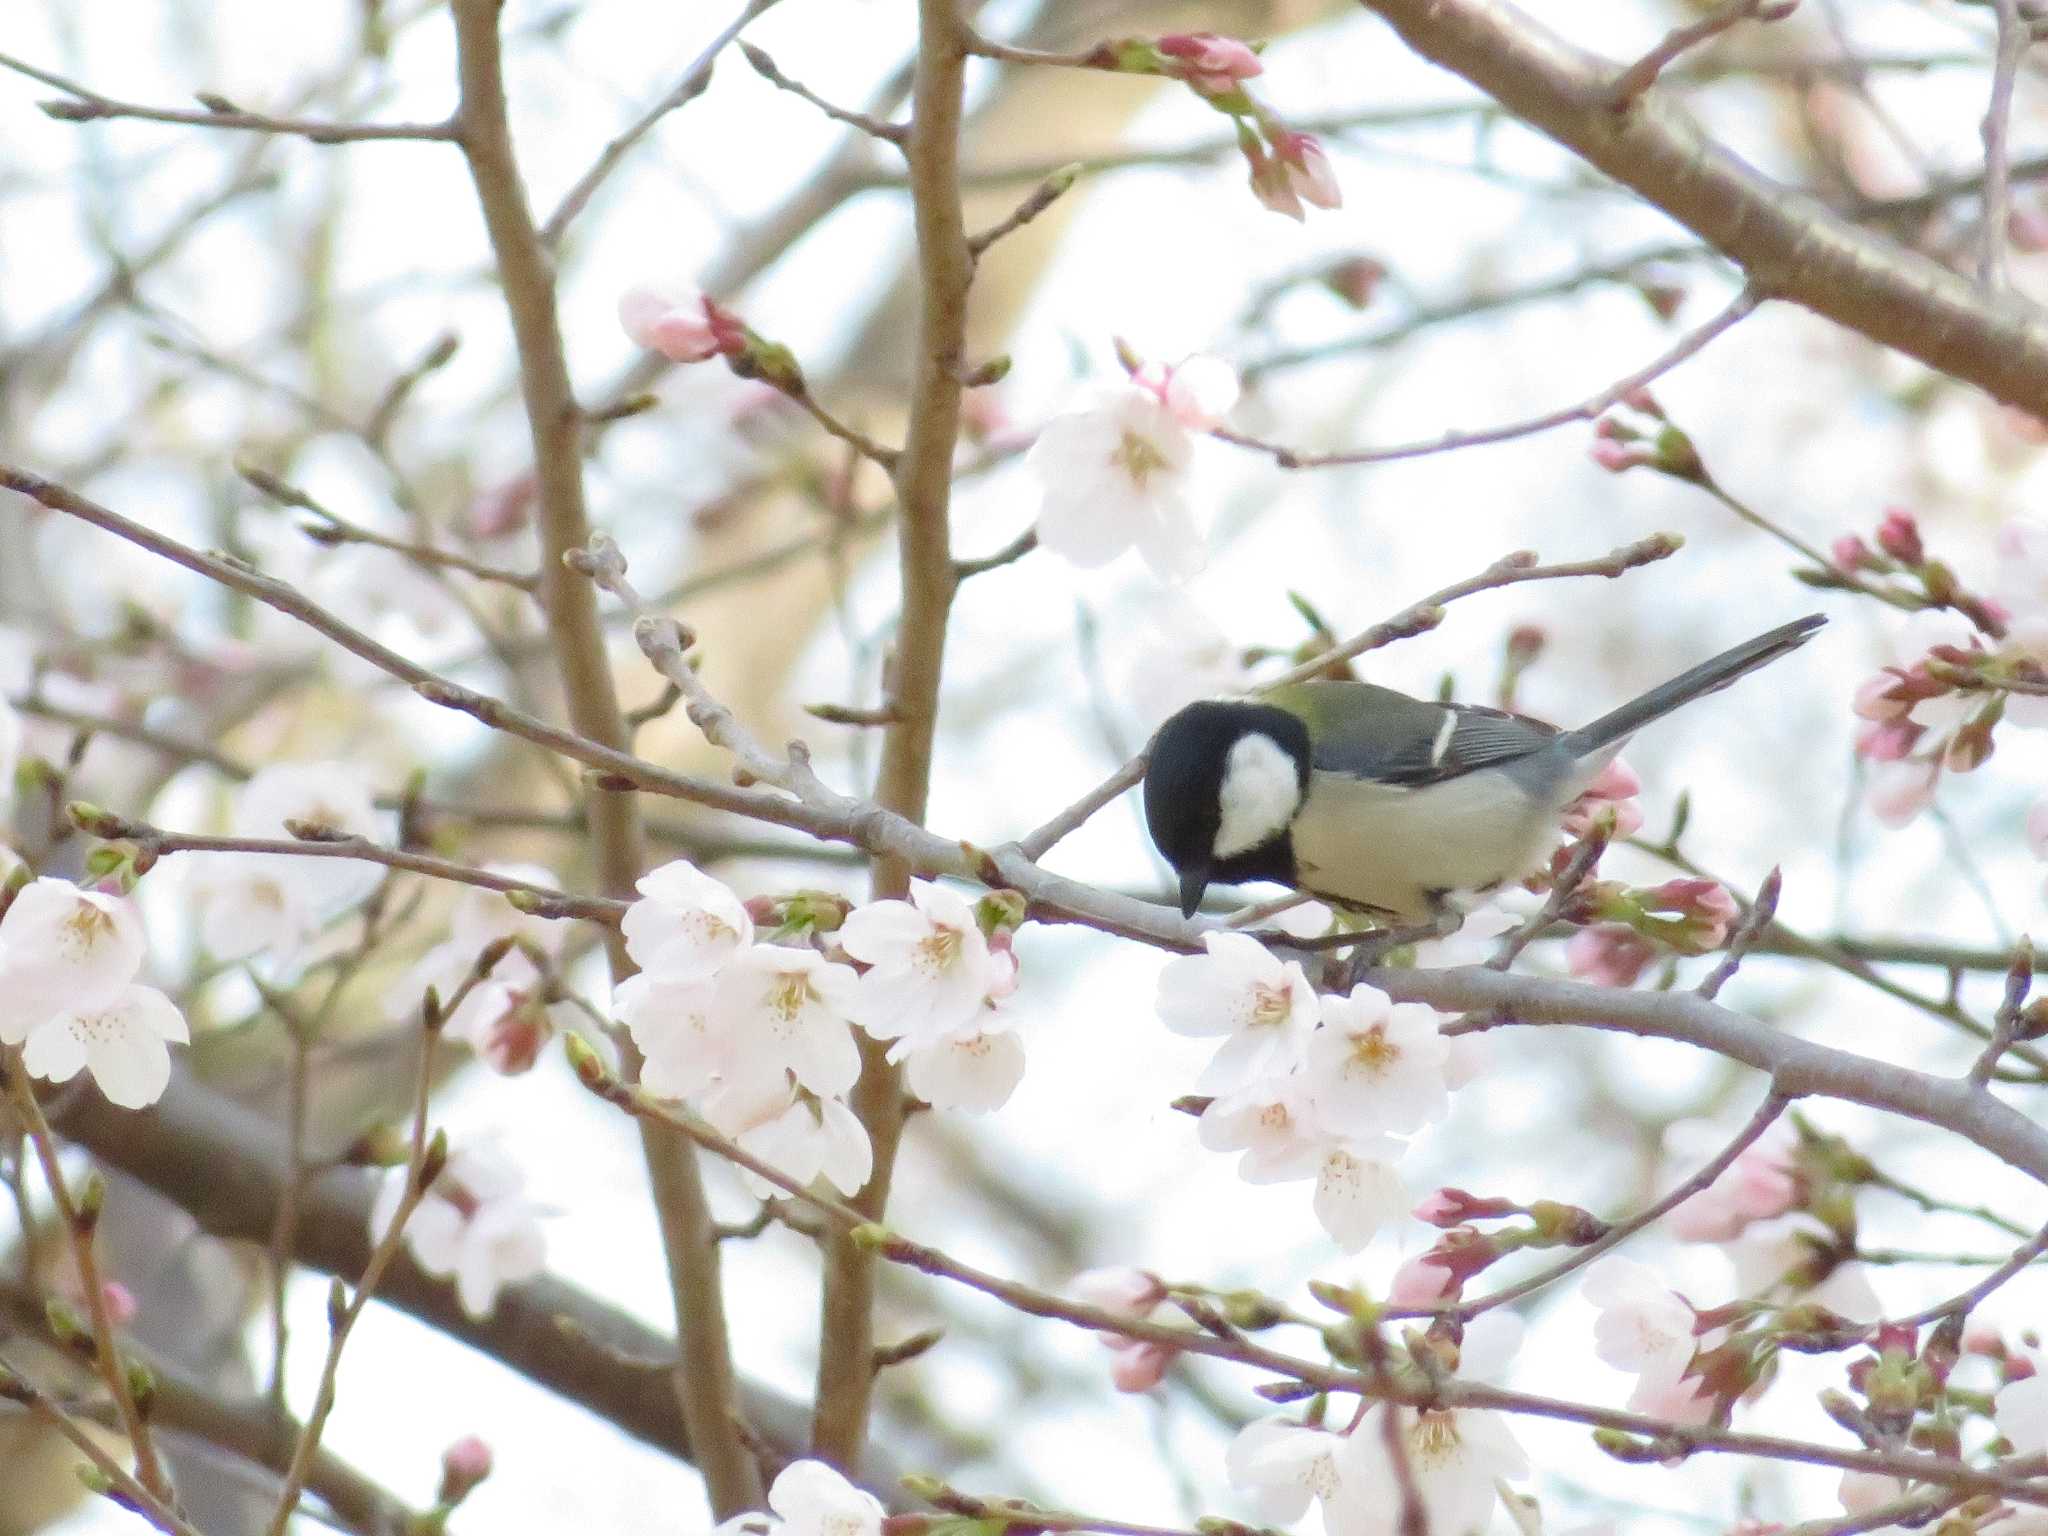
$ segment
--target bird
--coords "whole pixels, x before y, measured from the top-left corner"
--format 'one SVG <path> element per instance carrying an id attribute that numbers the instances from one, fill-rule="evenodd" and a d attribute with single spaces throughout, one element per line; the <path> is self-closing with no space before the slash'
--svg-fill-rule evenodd
<path id="1" fill-rule="evenodd" d="M 1573 731 L 1490 707 L 1428 701 L 1359 680 L 1312 680 L 1275 688 L 1258 697 L 1199 700 L 1169 716 L 1150 742 L 1142 796 L 1152 842 L 1178 876 L 1180 911 L 1191 919 L 1211 886 L 1271 880 L 1353 911 L 1434 928 L 1456 911 L 1453 895 L 1487 891 L 1540 868 L 1555 846 L 1560 814 L 1592 784 L 1638 729 L 1800 648 L 1827 620 L 1813 614 L 1775 628 L 1709 659 Z"/>

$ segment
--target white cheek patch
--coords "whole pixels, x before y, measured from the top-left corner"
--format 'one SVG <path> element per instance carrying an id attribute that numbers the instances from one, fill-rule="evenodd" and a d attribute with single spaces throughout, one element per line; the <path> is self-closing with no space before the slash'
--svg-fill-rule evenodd
<path id="1" fill-rule="evenodd" d="M 1217 859 L 1229 858 L 1261 846 L 1286 830 L 1300 806 L 1302 795 L 1296 762 L 1272 737 L 1254 731 L 1234 744 L 1228 754 L 1219 794 L 1220 823 L 1212 851 Z"/>

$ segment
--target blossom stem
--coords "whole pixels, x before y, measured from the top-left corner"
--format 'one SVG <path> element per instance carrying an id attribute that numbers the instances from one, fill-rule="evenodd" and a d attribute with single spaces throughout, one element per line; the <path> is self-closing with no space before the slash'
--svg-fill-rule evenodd
<path id="1" fill-rule="evenodd" d="M 155 1502 L 170 1507 L 175 1496 L 133 1389 L 127 1367 L 121 1356 L 107 1302 L 105 1281 L 99 1265 L 95 1236 L 98 1212 L 84 1209 L 63 1174 L 53 1133 L 31 1085 L 18 1047 L 0 1047 L 0 1074 L 36 1152 L 46 1184 L 62 1219 L 91 1327 L 97 1368 L 116 1406 L 122 1430 L 134 1453 L 137 1479 Z"/>
<path id="2" fill-rule="evenodd" d="M 4 1360 L 0 1360 L 0 1402 L 14 1402 L 58 1433 L 84 1456 L 94 1471 L 120 1499 L 167 1536 L 203 1536 L 166 1502 L 126 1469 L 54 1399 Z"/>

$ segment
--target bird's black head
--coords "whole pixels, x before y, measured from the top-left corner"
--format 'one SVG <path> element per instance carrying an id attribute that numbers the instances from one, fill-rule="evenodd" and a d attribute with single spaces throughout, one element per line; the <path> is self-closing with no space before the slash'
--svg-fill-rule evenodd
<path id="1" fill-rule="evenodd" d="M 1146 820 L 1155 845 L 1179 875 L 1183 914 L 1191 917 L 1209 884 L 1264 880 L 1292 883 L 1296 875 L 1290 828 L 1307 790 L 1311 757 L 1309 733 L 1301 719 L 1278 707 L 1245 701 L 1202 701 L 1187 706 L 1167 720 L 1152 741 L 1144 789 Z"/>

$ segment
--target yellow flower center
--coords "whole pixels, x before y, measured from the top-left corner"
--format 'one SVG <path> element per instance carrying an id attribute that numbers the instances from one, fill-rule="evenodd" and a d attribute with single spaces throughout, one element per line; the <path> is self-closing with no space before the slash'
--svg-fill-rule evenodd
<path id="1" fill-rule="evenodd" d="M 1446 1460 L 1456 1454 L 1461 1444 L 1454 1412 L 1426 1410 L 1420 1413 L 1408 1436 L 1411 1449 L 1417 1461 L 1425 1462 Z"/>
<path id="2" fill-rule="evenodd" d="M 1277 986 L 1254 984 L 1250 1023 L 1253 1028 L 1276 1027 L 1285 1024 L 1291 1016 L 1291 986 L 1284 984 Z"/>
<path id="3" fill-rule="evenodd" d="M 801 972 L 789 972 L 781 975 L 770 987 L 768 998 L 769 1008 L 784 1022 L 792 1021 L 816 995 L 808 976 Z"/>
<path id="4" fill-rule="evenodd" d="M 1126 429 L 1120 443 L 1111 456 L 1111 462 L 1120 469 L 1142 490 L 1152 475 L 1168 466 L 1167 458 L 1152 441 L 1136 431 Z"/>
<path id="5" fill-rule="evenodd" d="M 958 929 L 938 925 L 929 936 L 918 943 L 919 967 L 931 975 L 942 972 L 955 963 L 962 945 L 962 936 Z"/>
<path id="6" fill-rule="evenodd" d="M 80 900 L 75 903 L 71 914 L 62 924 L 63 933 L 60 943 L 66 954 L 74 958 L 83 958 L 103 941 L 113 938 L 115 925 L 111 915 L 91 902 Z"/>
<path id="7" fill-rule="evenodd" d="M 1379 1075 L 1399 1059 L 1401 1052 L 1387 1040 L 1383 1025 L 1376 1024 L 1368 1030 L 1352 1038 L 1351 1061 L 1355 1066 L 1372 1075 Z"/>

